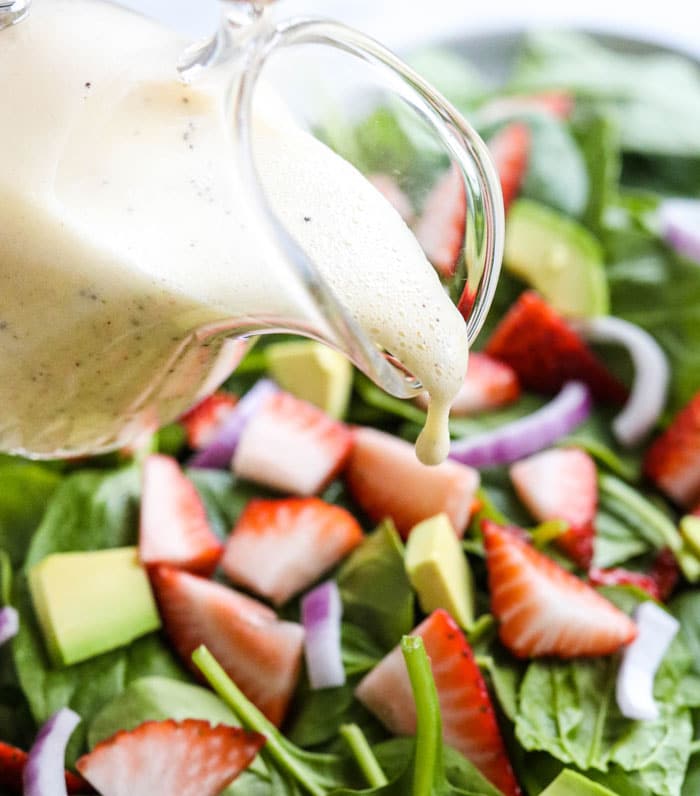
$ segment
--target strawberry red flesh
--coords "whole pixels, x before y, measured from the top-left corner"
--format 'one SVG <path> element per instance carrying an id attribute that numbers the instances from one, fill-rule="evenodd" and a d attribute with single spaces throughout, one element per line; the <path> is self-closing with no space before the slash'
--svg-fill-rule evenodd
<path id="1" fill-rule="evenodd" d="M 275 724 L 280 724 L 290 703 L 300 671 L 304 632 L 299 624 L 279 620 L 269 607 L 226 586 L 168 567 L 157 567 L 152 572 L 152 581 L 166 631 L 173 645 L 184 661 L 195 673 L 200 674 L 191 661 L 192 652 L 201 644 L 205 644 L 227 673 L 249 699 Z"/>
<path id="2" fill-rule="evenodd" d="M 557 545 L 580 566 L 585 569 L 589 567 L 593 556 L 594 538 L 594 525 L 598 496 L 596 467 L 590 456 L 579 448 L 561 448 L 543 451 L 518 462 L 510 467 L 510 476 L 518 495 L 535 519 L 541 522 L 552 520 L 562 520 L 569 525 L 569 529 L 557 538 Z"/>
<path id="3" fill-rule="evenodd" d="M 622 405 L 628 397 L 628 389 L 607 370 L 586 344 L 546 302 L 533 291 L 523 293 L 501 321 L 486 346 L 486 353 L 510 365 L 516 372 L 523 388 L 547 394 L 556 394 L 568 381 L 580 381 L 587 384 L 596 400 Z"/>
<path id="4" fill-rule="evenodd" d="M 695 506 L 700 500 L 700 391 L 691 400 L 676 416 L 666 431 L 656 439 L 647 452 L 644 463 L 645 474 L 664 492 L 681 506 L 688 507 Z"/>
<path id="5" fill-rule="evenodd" d="M 139 551 L 141 561 L 147 566 L 164 564 L 205 575 L 213 573 L 223 553 L 223 545 L 210 528 L 205 508 L 195 487 L 186 477 L 175 460 L 168 456 L 154 454 L 147 457 L 143 467 L 143 485 L 140 516 Z"/>
<path id="6" fill-rule="evenodd" d="M 195 450 L 199 450 L 207 446 L 214 438 L 224 422 L 234 409 L 238 401 L 237 397 L 227 392 L 218 391 L 202 401 L 181 417 L 179 421 L 185 430 L 188 445 Z"/>
<path id="7" fill-rule="evenodd" d="M 588 574 L 588 579 L 590 584 L 595 587 L 606 586 L 633 586 L 647 593 L 652 599 L 660 600 L 661 598 L 658 584 L 650 574 L 632 571 L 622 568 L 613 568 L 607 569 L 591 568 Z"/>
<path id="8" fill-rule="evenodd" d="M 528 166 L 531 143 L 531 135 L 528 126 L 517 121 L 507 125 L 500 130 L 489 140 L 488 145 L 493 160 L 500 179 L 504 206 L 506 212 L 512 202 L 519 194 Z"/>
<path id="9" fill-rule="evenodd" d="M 444 173 L 438 180 L 426 198 L 421 216 L 415 226 L 415 235 L 426 256 L 443 278 L 451 278 L 456 273 L 458 260 L 464 240 L 467 206 L 463 178 L 458 168 L 453 165 L 450 170 Z"/>
<path id="10" fill-rule="evenodd" d="M 498 408 L 516 401 L 520 395 L 520 387 L 517 375 L 509 366 L 483 353 L 470 353 L 468 369 L 464 382 L 452 404 L 450 412 L 451 416 L 466 416 Z M 417 403 L 423 408 L 427 408 L 427 394 L 421 394 L 417 399 Z"/>
<path id="11" fill-rule="evenodd" d="M 637 631 L 633 621 L 588 585 L 503 527 L 486 519 L 482 524 L 492 611 L 500 624 L 499 631 L 502 642 L 518 657 L 533 657 L 551 655 L 563 658 L 607 655 L 635 639 Z"/>
<path id="12" fill-rule="evenodd" d="M 487 688 L 468 642 L 456 623 L 446 611 L 440 609 L 435 611 L 411 633 L 422 638 L 430 661 L 440 704 L 445 742 L 463 754 L 497 787 L 508 796 L 516 796 L 521 793 L 510 764 Z M 357 698 L 381 720 L 388 729 L 396 734 L 416 734 L 416 711 L 407 671 L 400 648 L 396 647 L 361 682 L 356 691 Z"/>
<path id="13" fill-rule="evenodd" d="M 265 742 L 265 738 L 259 734 L 224 725 L 213 726 L 207 721 L 189 719 L 179 722 L 171 720 L 145 722 L 132 731 L 122 731 L 100 743 L 89 753 L 78 760 L 77 767 L 83 776 L 104 796 L 216 796 L 230 784 L 253 760 Z"/>
<path id="14" fill-rule="evenodd" d="M 457 535 L 461 537 L 465 531 L 479 484 L 479 472 L 467 466 L 448 460 L 437 466 L 426 466 L 419 462 L 410 443 L 374 429 L 362 427 L 355 429 L 355 442 L 346 470 L 346 481 L 355 500 L 373 521 L 377 522 L 388 517 L 392 519 L 401 535 L 406 538 L 415 524 L 443 512 L 448 515 Z"/>
<path id="15" fill-rule="evenodd" d="M 316 494 L 343 469 L 352 445 L 352 433 L 345 425 L 330 418 L 320 409 L 285 392 L 279 392 L 268 399 L 243 430 L 232 463 L 234 474 L 277 490 L 303 496 Z"/>
<path id="16" fill-rule="evenodd" d="M 229 538 L 221 565 L 232 582 L 271 600 L 279 606 L 311 585 L 325 572 L 334 566 L 361 542 L 363 537 L 362 529 L 352 515 L 343 508 L 326 503 L 317 498 L 293 498 L 277 500 L 253 500 L 249 502 Z"/>
<path id="17" fill-rule="evenodd" d="M 28 753 L 15 747 L 0 741 L 0 788 L 6 788 L 12 793 L 23 794 L 23 774 L 28 758 Z M 91 787 L 82 777 L 66 770 L 65 777 L 66 789 L 69 794 L 84 794 L 93 792 Z"/>

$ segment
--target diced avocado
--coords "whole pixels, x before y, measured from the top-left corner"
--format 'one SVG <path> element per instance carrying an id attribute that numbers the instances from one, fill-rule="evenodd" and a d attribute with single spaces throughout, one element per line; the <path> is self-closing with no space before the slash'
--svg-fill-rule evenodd
<path id="1" fill-rule="evenodd" d="M 351 363 L 345 356 L 315 341 L 293 341 L 272 344 L 266 350 L 267 364 L 270 374 L 281 387 L 299 398 L 314 404 L 323 410 L 332 417 L 340 418 L 344 416 L 351 392 L 353 371 Z"/>
<path id="2" fill-rule="evenodd" d="M 605 787 L 570 769 L 564 769 L 556 778 L 545 790 L 541 792 L 540 796 L 617 796 L 614 792 Z"/>
<path id="3" fill-rule="evenodd" d="M 507 216 L 504 264 L 507 269 L 534 287 L 561 314 L 568 317 L 585 317 L 606 314 L 609 309 L 609 292 L 603 264 L 603 251 L 597 239 L 582 225 L 541 204 L 521 198 L 512 204 Z"/>
<path id="4" fill-rule="evenodd" d="M 67 666 L 122 646 L 143 635 L 160 628 L 160 619 L 146 571 L 140 564 L 136 546 L 98 551 L 52 554 L 34 566 L 29 573 L 29 585 L 34 607 L 51 660 L 57 666 Z"/>
<path id="5" fill-rule="evenodd" d="M 682 518 L 680 525 L 680 531 L 687 545 L 695 556 L 700 556 L 700 517 L 689 515 Z"/>
<path id="6" fill-rule="evenodd" d="M 410 532 L 406 546 L 405 563 L 408 576 L 417 594 L 423 611 L 428 613 L 442 607 L 464 628 L 471 626 L 474 620 L 473 581 L 471 570 L 448 516 L 443 513 L 418 523 Z"/>

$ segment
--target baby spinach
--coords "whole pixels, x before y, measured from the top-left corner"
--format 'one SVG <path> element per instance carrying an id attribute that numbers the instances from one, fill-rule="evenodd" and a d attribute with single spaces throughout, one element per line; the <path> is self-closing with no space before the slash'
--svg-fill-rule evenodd
<path id="1" fill-rule="evenodd" d="M 385 653 L 392 649 L 413 626 L 414 610 L 414 594 L 405 571 L 403 555 L 403 544 L 392 522 L 386 520 L 354 550 L 339 570 L 337 580 L 341 595 L 344 620 L 364 629 Z"/>
<path id="2" fill-rule="evenodd" d="M 699 680 L 693 669 L 693 658 L 681 637 L 673 642 L 659 670 L 655 682 L 655 695 L 660 708 L 660 717 L 655 721 L 635 722 L 622 717 L 616 704 L 614 691 L 619 661 L 616 656 L 567 662 L 541 660 L 528 665 L 519 694 L 519 711 L 515 722 L 517 738 L 526 750 L 545 752 L 565 764 L 574 766 L 584 772 L 600 772 L 594 777 L 614 789 L 613 780 L 628 777 L 642 793 L 655 796 L 678 796 L 690 754 L 692 734 L 691 709 L 700 701 Z M 637 601 L 628 589 L 607 589 L 606 596 L 630 609 Z"/>
<path id="3" fill-rule="evenodd" d="M 626 151 L 679 156 L 700 156 L 700 144 L 697 133 L 700 122 L 700 75 L 696 66 L 685 57 L 663 53 L 639 54 L 615 51 L 582 34 L 545 31 L 528 36 L 513 77 L 514 85 L 523 90 L 550 89 L 555 87 L 568 88 L 590 101 L 595 108 L 616 120 L 620 129 L 622 146 Z"/>
<path id="4" fill-rule="evenodd" d="M 33 538 L 26 557 L 25 569 L 19 572 L 16 579 L 13 603 L 20 613 L 20 632 L 11 646 L 18 679 L 35 721 L 40 725 L 59 708 L 69 705 L 84 719 L 72 737 L 67 758 L 71 763 L 83 751 L 87 726 L 97 711 L 133 680 L 148 675 L 182 678 L 187 677 L 159 635 L 151 634 L 128 646 L 62 669 L 53 669 L 46 654 L 42 636 L 34 615 L 26 577 L 27 570 L 48 555 L 57 552 L 95 550 L 134 544 L 137 537 L 138 500 L 140 484 L 138 468 L 132 466 L 112 472 L 83 471 L 67 476 L 53 494 L 43 519 Z"/>

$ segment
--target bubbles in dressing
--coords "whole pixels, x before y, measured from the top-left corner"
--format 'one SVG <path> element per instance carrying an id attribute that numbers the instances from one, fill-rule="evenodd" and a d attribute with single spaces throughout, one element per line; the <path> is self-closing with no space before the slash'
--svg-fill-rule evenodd
<path id="1" fill-rule="evenodd" d="M 38 0 L 27 21 L 2 33 L 0 98 L 6 123 L 0 127 L 0 201 L 4 214 L 0 232 L 0 446 L 45 455 L 111 448 L 124 438 L 124 426 L 168 421 L 193 402 L 219 358 L 221 339 L 200 336 L 202 327 L 225 328 L 233 319 L 252 328 L 283 328 L 285 320 L 314 323 L 316 312 L 283 263 L 264 252 L 242 187 L 233 171 L 228 129 L 221 105 L 228 74 L 215 71 L 188 89 L 178 82 L 171 71 L 184 43 L 146 20 L 110 5 L 74 0 Z M 447 452 L 447 409 L 463 380 L 467 357 L 465 325 L 406 225 L 377 191 L 351 166 L 295 125 L 277 99 L 263 92 L 257 102 L 254 132 L 257 167 L 276 212 L 313 260 L 341 302 L 369 337 L 404 363 L 422 382 L 432 397 L 429 419 L 417 447 L 422 461 L 438 462 Z"/>

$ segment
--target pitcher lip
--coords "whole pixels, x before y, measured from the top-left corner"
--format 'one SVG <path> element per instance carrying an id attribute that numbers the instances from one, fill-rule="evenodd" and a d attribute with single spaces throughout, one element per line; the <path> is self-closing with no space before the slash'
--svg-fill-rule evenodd
<path id="1" fill-rule="evenodd" d="M 397 86 L 395 93 L 428 122 L 459 168 L 468 198 L 468 216 L 466 256 L 468 266 L 466 288 L 475 299 L 466 322 L 468 343 L 475 340 L 483 324 L 495 292 L 503 254 L 505 221 L 500 182 L 485 143 L 455 108 L 404 62 L 372 38 L 338 22 L 316 17 L 297 17 L 274 24 L 263 14 L 264 21 L 248 41 L 240 79 L 232 84 L 227 101 L 227 111 L 234 122 L 234 146 L 240 170 L 276 244 L 318 306 L 335 335 L 326 341 L 350 357 L 356 365 L 389 393 L 402 398 L 413 397 L 423 389 L 421 383 L 388 352 L 382 351 L 364 332 L 344 308 L 310 258 L 288 231 L 271 206 L 256 167 L 250 131 L 253 97 L 258 78 L 268 59 L 275 51 L 300 44 L 322 44 L 348 53 L 384 70 Z"/>

